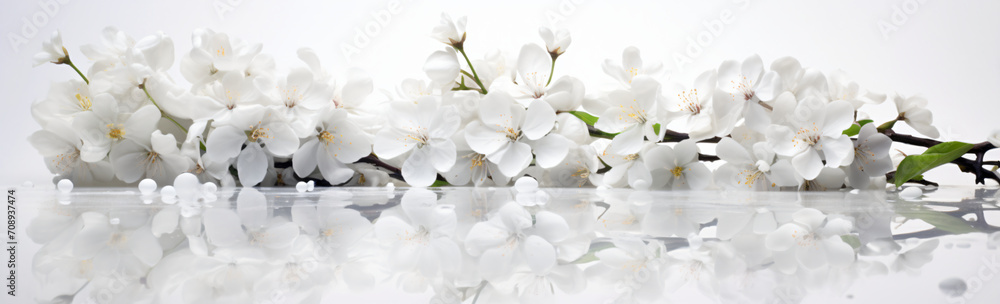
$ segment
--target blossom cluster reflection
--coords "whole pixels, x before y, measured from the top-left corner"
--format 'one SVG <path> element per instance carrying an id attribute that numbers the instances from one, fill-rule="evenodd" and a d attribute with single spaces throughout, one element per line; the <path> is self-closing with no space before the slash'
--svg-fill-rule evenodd
<path id="1" fill-rule="evenodd" d="M 27 229 L 31 240 L 42 245 L 30 267 L 40 286 L 37 302 L 71 303 L 86 300 L 96 303 L 318 303 L 336 300 L 336 293 L 364 292 L 381 285 L 410 293 L 431 295 L 429 303 L 551 303 L 559 296 L 589 289 L 607 289 L 611 298 L 595 300 L 618 303 L 660 303 L 685 286 L 698 290 L 707 299 L 725 302 L 796 302 L 813 290 L 844 291 L 859 278 L 896 273 L 915 273 L 932 260 L 943 232 L 963 232 L 953 225 L 961 222 L 975 234 L 997 230 L 955 217 L 953 222 L 939 220 L 955 213 L 933 211 L 926 202 L 915 204 L 883 191 L 777 193 L 765 192 L 650 192 L 626 190 L 517 188 L 330 188 L 294 193 L 283 189 L 178 189 L 177 195 L 145 195 L 121 190 L 91 189 L 73 193 L 67 205 L 51 192 L 37 191 L 32 197 L 40 212 Z M 898 233 L 893 226 L 910 219 L 927 219 L 938 216 L 930 230 Z M 979 190 L 973 202 L 953 203 L 952 207 L 996 205 L 996 190 Z"/>

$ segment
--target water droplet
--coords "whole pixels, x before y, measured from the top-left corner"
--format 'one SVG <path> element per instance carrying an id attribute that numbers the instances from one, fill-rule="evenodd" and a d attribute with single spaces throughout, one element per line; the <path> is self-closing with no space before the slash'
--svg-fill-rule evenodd
<path id="1" fill-rule="evenodd" d="M 67 179 L 63 179 L 58 182 L 57 187 L 60 192 L 66 194 L 70 193 L 73 189 L 74 185 L 73 185 L 72 181 L 71 181 Z"/>
<path id="2" fill-rule="evenodd" d="M 25 181 L 22 185 L 23 188 L 33 188 L 34 186 L 33 182 L 29 181 Z"/>
<path id="3" fill-rule="evenodd" d="M 907 187 L 899 193 L 899 197 L 908 200 L 915 200 L 920 198 L 923 194 L 922 190 L 918 187 Z"/>
<path id="4" fill-rule="evenodd" d="M 144 195 L 148 195 L 152 193 L 156 190 L 157 186 L 157 184 L 154 180 L 150 179 L 146 178 L 148 179 L 143 179 L 138 185 L 139 191 Z"/>
<path id="5" fill-rule="evenodd" d="M 120 219 L 118 218 L 111 218 L 109 221 L 110 224 L 113 225 L 118 225 L 120 223 Z"/>
<path id="6" fill-rule="evenodd" d="M 964 280 L 957 278 L 950 278 L 944 280 L 939 283 L 939 287 L 942 292 L 946 295 L 950 297 L 957 297 L 962 296 L 966 292 L 968 287 L 966 282 Z"/>

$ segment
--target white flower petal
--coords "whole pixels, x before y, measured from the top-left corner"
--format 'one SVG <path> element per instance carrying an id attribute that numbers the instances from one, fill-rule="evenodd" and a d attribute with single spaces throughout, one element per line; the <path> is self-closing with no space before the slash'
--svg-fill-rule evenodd
<path id="1" fill-rule="evenodd" d="M 784 224 L 776 230 L 767 235 L 765 240 L 766 248 L 775 251 L 785 251 L 795 246 L 795 238 L 793 235 L 800 233 L 806 233 L 802 228 L 794 224 Z"/>
<path id="2" fill-rule="evenodd" d="M 524 121 L 521 130 L 528 139 L 534 140 L 538 139 L 547 134 L 553 128 L 556 118 L 555 112 L 549 104 L 541 100 L 534 100 L 527 109 Z"/>
<path id="3" fill-rule="evenodd" d="M 443 84 L 451 84 L 459 75 L 460 71 L 460 67 L 456 52 L 449 48 L 443 51 L 436 51 L 429 56 L 423 67 L 424 71 L 429 78 L 436 83 Z"/>
<path id="4" fill-rule="evenodd" d="M 305 143 L 293 154 L 292 161 L 294 171 L 297 176 L 309 176 L 317 167 L 317 151 L 319 140 L 315 139 L 311 139 Z"/>
<path id="5" fill-rule="evenodd" d="M 547 211 L 539 211 L 535 216 L 534 232 L 546 240 L 552 242 L 559 242 L 566 238 L 570 233 L 570 229 L 565 219 L 561 216 L 555 213 Z"/>
<path id="6" fill-rule="evenodd" d="M 299 139 L 295 132 L 288 124 L 282 123 L 273 123 L 266 126 L 268 137 L 258 139 L 264 143 L 264 148 L 269 152 L 275 156 L 283 157 L 292 155 L 299 148 Z"/>
<path id="7" fill-rule="evenodd" d="M 326 154 L 316 154 L 315 162 L 325 180 L 326 180 L 333 185 L 341 184 L 348 181 L 354 175 L 354 171 L 346 165 L 328 153 Z M 299 174 L 297 175 L 304 177 L 308 175 Z M 324 147 L 320 147 L 319 149 L 324 149 Z"/>
<path id="8" fill-rule="evenodd" d="M 247 135 L 241 130 L 231 126 L 221 126 L 214 129 L 208 136 L 206 143 L 206 156 L 221 160 L 231 159 L 239 155 L 242 147 L 243 143 L 247 141 Z"/>
<path id="9" fill-rule="evenodd" d="M 252 143 L 247 145 L 238 156 L 237 163 L 238 176 L 241 184 L 245 187 L 250 187 L 259 183 L 263 180 L 266 173 L 268 164 L 267 157 L 263 149 L 258 144 Z"/>
<path id="10" fill-rule="evenodd" d="M 773 71 L 764 72 L 759 84 L 755 87 L 755 93 L 758 98 L 763 101 L 769 101 L 774 99 L 776 95 L 782 92 L 782 82 L 779 74 Z"/>
<path id="11" fill-rule="evenodd" d="M 429 147 L 415 149 L 413 153 L 405 160 L 401 172 L 405 181 L 411 185 L 417 187 L 424 187 L 429 186 L 435 182 L 437 173 L 432 160 L 431 152 Z"/>
<path id="12" fill-rule="evenodd" d="M 730 137 L 723 137 L 716 146 L 716 152 L 720 159 L 728 163 L 737 165 L 752 164 L 753 161 L 749 153 L 745 148 Z"/>
<path id="13" fill-rule="evenodd" d="M 701 190 L 707 188 L 711 183 L 711 172 L 703 162 L 695 162 L 688 165 L 683 173 L 686 180 L 692 190 Z"/>
<path id="14" fill-rule="evenodd" d="M 465 129 L 465 139 L 470 148 L 480 154 L 489 154 L 493 153 L 507 145 L 510 141 L 505 134 L 489 127 L 478 121 L 473 121 L 468 124 Z"/>
<path id="15" fill-rule="evenodd" d="M 821 139 L 817 146 L 821 147 L 827 162 L 826 167 L 836 167 L 848 165 L 854 160 L 854 145 L 851 139 L 847 135 L 841 134 L 840 136 L 832 139 L 826 138 Z"/>
<path id="16" fill-rule="evenodd" d="M 229 246 L 247 241 L 247 236 L 244 232 L 241 226 L 241 222 L 239 217 L 232 209 L 216 208 L 211 208 L 204 211 L 202 218 L 206 236 L 211 243 L 217 246 Z"/>
<path id="17" fill-rule="evenodd" d="M 532 157 L 531 149 L 528 144 L 520 142 L 511 142 L 502 148 L 486 156 L 491 161 L 497 164 L 501 172 L 507 176 L 514 176 L 518 174 L 530 164 Z"/>
<path id="18" fill-rule="evenodd" d="M 543 275 L 556 265 L 556 257 L 555 248 L 546 240 L 538 236 L 533 235 L 527 237 L 524 241 L 522 253 L 526 262 L 533 272 L 538 275 Z"/>
<path id="19" fill-rule="evenodd" d="M 797 173 L 807 180 L 811 180 L 817 177 L 824 165 L 817 151 L 813 149 L 809 149 L 793 157 L 791 162 Z"/>
<path id="20" fill-rule="evenodd" d="M 381 158 L 385 159 L 389 159 L 397 157 L 413 149 L 417 146 L 415 142 L 409 140 L 408 134 L 395 128 L 388 127 L 382 129 L 377 133 L 374 141 L 373 150 L 374 153 Z"/>
<path id="21" fill-rule="evenodd" d="M 158 241 L 150 231 L 147 225 L 132 232 L 128 239 L 128 245 L 134 255 L 144 264 L 151 267 L 157 264 L 163 256 L 163 251 Z"/>
<path id="22" fill-rule="evenodd" d="M 572 144 L 568 139 L 558 134 L 549 134 L 531 143 L 532 148 L 535 152 L 537 166 L 544 168 L 551 168 L 557 165 L 565 159 L 570 147 Z"/>

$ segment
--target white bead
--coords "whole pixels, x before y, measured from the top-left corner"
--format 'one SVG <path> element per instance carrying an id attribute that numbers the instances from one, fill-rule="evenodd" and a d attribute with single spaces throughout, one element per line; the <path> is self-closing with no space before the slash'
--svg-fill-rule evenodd
<path id="1" fill-rule="evenodd" d="M 202 185 L 202 189 L 204 192 L 211 193 L 217 192 L 218 188 L 219 187 L 215 184 L 211 182 L 207 182 Z"/>
<path id="2" fill-rule="evenodd" d="M 296 190 L 301 193 L 305 192 L 308 190 L 308 186 L 305 182 L 301 181 L 299 181 L 296 185 Z"/>
<path id="3" fill-rule="evenodd" d="M 534 192 L 538 190 L 538 182 L 533 178 L 529 176 L 519 177 L 515 182 L 514 187 L 517 192 L 522 193 L 527 193 Z"/>
<path id="4" fill-rule="evenodd" d="M 174 187 L 169 185 L 168 186 L 164 186 L 160 191 L 162 197 L 167 198 L 172 198 L 176 196 L 176 191 Z"/>
<path id="5" fill-rule="evenodd" d="M 315 187 L 315 182 L 311 180 L 307 182 L 307 191 L 313 191 Z"/>
<path id="6" fill-rule="evenodd" d="M 182 200 L 191 201 L 196 201 L 201 193 L 202 185 L 194 174 L 188 173 L 182 173 L 175 178 L 173 185 L 175 189 L 177 197 Z"/>
<path id="7" fill-rule="evenodd" d="M 152 193 L 156 190 L 157 186 L 157 184 L 154 180 L 150 179 L 146 178 L 148 179 L 143 179 L 138 185 L 139 190 L 143 195 L 147 195 Z"/>
<path id="8" fill-rule="evenodd" d="M 387 183 L 386 187 L 387 195 L 386 193 L 387 198 L 391 199 L 394 197 L 395 191 L 395 187 L 394 183 L 390 182 L 388 183 Z"/>
<path id="9" fill-rule="evenodd" d="M 73 189 L 74 185 L 73 185 L 72 181 L 71 181 L 67 179 L 63 179 L 58 182 L 57 186 L 58 190 L 62 193 L 70 193 Z"/>
<path id="10" fill-rule="evenodd" d="M 908 187 L 904 189 L 899 193 L 899 197 L 908 200 L 912 200 L 920 198 L 923 194 L 921 189 L 918 187 Z"/>

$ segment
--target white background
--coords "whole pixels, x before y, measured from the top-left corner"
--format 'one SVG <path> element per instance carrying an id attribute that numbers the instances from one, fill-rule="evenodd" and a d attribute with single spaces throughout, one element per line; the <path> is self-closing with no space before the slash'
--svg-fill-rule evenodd
<path id="1" fill-rule="evenodd" d="M 583 79 L 589 92 L 598 92 L 613 83 L 600 69 L 604 58 L 619 59 L 625 46 L 637 45 L 646 61 L 660 61 L 673 72 L 667 77 L 686 84 L 702 71 L 716 67 L 724 59 L 741 59 L 757 52 L 767 63 L 782 56 L 796 56 L 803 65 L 829 71 L 844 69 L 863 86 L 876 91 L 926 95 L 944 140 L 983 141 L 990 131 L 1000 127 L 996 120 L 1000 111 L 1000 17 L 1000 1 L 964 1 L 957 3 L 930 0 L 860 1 L 831 2 L 752 0 L 700 1 L 605 1 L 588 0 L 479 2 L 398 0 L 398 9 L 390 13 L 388 1 L 327 1 L 323 2 L 240 0 L 130 1 L 45 0 L 7 2 L 3 6 L 0 27 L 5 38 L 0 53 L 3 98 L 0 125 L 4 145 L 0 154 L 0 185 L 17 185 L 28 179 L 36 184 L 51 182 L 42 159 L 25 139 L 41 127 L 29 117 L 30 102 L 46 96 L 50 82 L 79 77 L 67 66 L 45 65 L 32 69 L 31 58 L 51 32 L 59 29 L 74 61 L 86 69 L 87 59 L 78 51 L 81 45 L 99 42 L 100 30 L 107 26 L 117 26 L 137 39 L 161 31 L 173 38 L 177 49 L 175 65 L 190 47 L 191 30 L 205 26 L 251 42 L 263 42 L 265 52 L 276 57 L 280 69 L 300 64 L 294 53 L 299 47 L 314 47 L 328 66 L 341 73 L 351 66 L 361 67 L 374 77 L 376 88 L 393 90 L 402 78 L 423 77 L 421 68 L 427 55 L 445 46 L 427 36 L 442 12 L 469 16 L 467 49 L 473 58 L 481 58 L 488 50 L 499 49 L 512 58 L 523 43 L 542 43 L 536 32 L 541 25 L 570 29 L 574 41 L 557 65 L 556 76 L 570 75 Z M 928 178 L 946 184 L 972 184 L 972 177 L 949 165 L 929 173 Z M 870 109 L 878 122 L 895 116 L 892 105 Z M 44 21 L 33 36 L 24 33 L 25 22 Z M 58 11 L 50 18 L 39 4 L 59 3 Z M 345 57 L 344 47 L 356 47 L 361 53 Z M 675 60 L 683 55 L 692 62 L 679 67 Z M 720 23 L 721 14 L 731 14 L 730 24 Z M 11 36 L 23 37 L 25 43 L 11 44 Z M 715 35 L 705 25 L 722 24 Z M 185 82 L 174 69 L 175 79 Z M 688 49 L 699 51 L 692 56 Z"/>
<path id="2" fill-rule="evenodd" d="M 876 91 L 926 95 L 944 140 L 983 141 L 990 132 L 999 127 L 1000 97 L 1000 1 L 822 1 L 601 1 L 591 0 L 479 2 L 461 1 L 399 1 L 400 9 L 386 18 L 372 16 L 388 8 L 388 1 L 326 1 L 322 2 L 242 0 L 109 1 L 65 0 L 51 17 L 38 5 L 55 1 L 5 1 L 0 10 L 0 32 L 4 37 L 0 52 L 0 140 L 0 185 L 18 185 L 25 181 L 48 185 L 51 178 L 40 157 L 25 139 L 40 127 L 30 118 L 30 103 L 46 95 L 50 83 L 78 77 L 68 66 L 45 65 L 32 69 L 31 58 L 52 31 L 59 29 L 74 61 L 84 68 L 88 65 L 78 46 L 98 42 L 102 27 L 116 26 L 137 38 L 160 31 L 173 38 L 177 49 L 175 65 L 189 48 L 191 31 L 205 26 L 251 42 L 263 42 L 265 52 L 276 57 L 280 69 L 299 64 L 294 51 L 303 46 L 315 48 L 327 65 L 341 72 L 352 66 L 361 67 L 374 77 L 376 88 L 391 90 L 405 77 L 423 77 L 422 66 L 427 55 L 444 46 L 427 36 L 442 12 L 469 16 L 467 49 L 475 59 L 495 48 L 513 57 L 523 43 L 541 43 L 536 31 L 541 25 L 570 29 L 574 42 L 558 62 L 555 76 L 572 75 L 584 80 L 590 93 L 609 87 L 611 80 L 600 71 L 604 58 L 619 59 L 625 46 L 637 45 L 646 61 L 661 61 L 673 72 L 669 78 L 688 84 L 703 70 L 714 68 L 724 59 L 740 59 L 757 52 L 767 63 L 782 56 L 796 56 L 804 65 L 827 71 L 843 68 L 863 86 Z M 982 263 L 970 260 L 968 265 L 935 264 L 924 270 L 935 276 L 889 293 L 892 300 L 940 298 L 935 283 L 946 276 L 970 276 Z M 971 175 L 956 172 L 957 168 L 949 164 L 926 176 L 944 184 L 972 184 Z M 705 25 L 715 23 L 722 14 L 732 14 L 732 21 L 714 35 Z M 896 115 L 892 106 L 872 110 L 877 121 L 884 121 Z M 883 289 L 863 288 L 856 291 L 856 300 L 870 300 Z M 34 17 L 38 21 L 37 33 L 22 31 Z M 360 54 L 345 57 L 343 47 L 358 47 Z M 697 55 L 685 52 L 702 35 Z M 675 57 L 687 55 L 691 63 L 678 67 Z M 13 36 L 23 37 L 25 43 L 11 44 Z M 373 35 L 357 38 L 367 28 Z M 184 81 L 174 69 L 175 80 Z M 27 292 L 34 286 L 22 285 Z"/>

